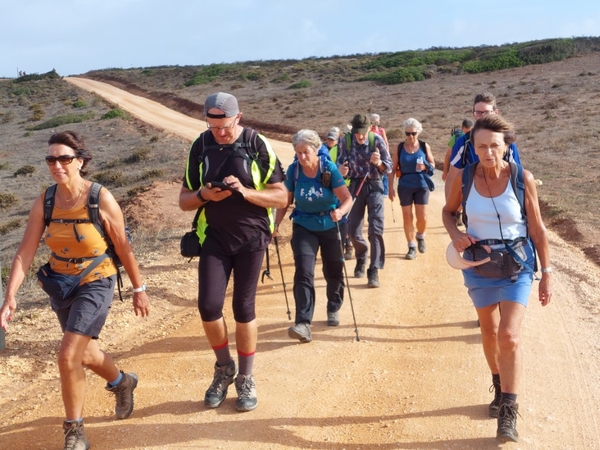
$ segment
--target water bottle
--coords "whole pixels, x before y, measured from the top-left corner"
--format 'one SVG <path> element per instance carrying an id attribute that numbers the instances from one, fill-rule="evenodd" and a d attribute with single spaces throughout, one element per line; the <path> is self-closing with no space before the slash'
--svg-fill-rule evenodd
<path id="1" fill-rule="evenodd" d="M 423 158 L 424 157 L 420 156 L 416 159 L 416 165 L 424 164 L 423 163 Z M 417 168 L 416 171 L 418 172 L 422 171 L 421 170 Z"/>

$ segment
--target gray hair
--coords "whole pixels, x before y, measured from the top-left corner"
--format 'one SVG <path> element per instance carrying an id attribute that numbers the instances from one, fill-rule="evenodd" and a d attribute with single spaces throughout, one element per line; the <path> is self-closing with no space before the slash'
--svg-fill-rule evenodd
<path id="1" fill-rule="evenodd" d="M 380 121 L 380 116 L 378 114 L 372 113 L 374 114 L 370 114 L 370 121 L 373 122 L 373 121 L 378 122 Z"/>
<path id="2" fill-rule="evenodd" d="M 408 128 L 414 127 L 418 133 L 421 133 L 423 129 L 422 124 L 417 120 L 413 118 L 410 118 L 405 121 L 403 125 L 405 130 Z"/>
<path id="3" fill-rule="evenodd" d="M 340 131 L 339 127 L 335 126 L 331 127 L 328 133 L 333 133 L 331 134 L 335 133 L 339 135 Z"/>
<path id="4" fill-rule="evenodd" d="M 292 144 L 295 150 L 297 145 L 304 143 L 308 145 L 313 148 L 316 153 L 321 146 L 322 143 L 320 138 L 316 131 L 311 130 L 307 129 L 300 129 L 292 138 Z"/>

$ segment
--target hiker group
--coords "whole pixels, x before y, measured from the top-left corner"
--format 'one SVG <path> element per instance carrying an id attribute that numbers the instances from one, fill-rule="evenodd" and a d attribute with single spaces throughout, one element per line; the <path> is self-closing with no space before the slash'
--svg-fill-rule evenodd
<path id="1" fill-rule="evenodd" d="M 198 255 L 198 307 L 204 331 L 215 356 L 213 379 L 204 395 L 204 406 L 215 409 L 223 403 L 232 384 L 237 392 L 236 411 L 252 411 L 259 405 L 253 371 L 258 337 L 255 306 L 258 280 L 270 241 L 279 237 L 282 222 L 293 205 L 291 245 L 295 268 L 293 284 L 296 323 L 287 330 L 290 337 L 306 343 L 312 341 L 311 327 L 315 310 L 315 266 L 319 249 L 326 286 L 327 326 L 339 326 L 340 312 L 349 284 L 346 261 L 355 258 L 354 278 L 367 278 L 368 288 L 381 288 L 380 272 L 385 267 L 384 198 L 400 199 L 407 250 L 404 259 L 413 260 L 426 251 L 427 208 L 435 165 L 430 145 L 419 139 L 424 126 L 412 117 L 403 122 L 404 138 L 393 151 L 377 114 L 355 114 L 345 132 L 336 127 L 329 130 L 323 143 L 316 130 L 301 129 L 292 137 L 295 159 L 285 170 L 265 136 L 239 124 L 242 116 L 236 97 L 220 91 L 207 97 L 204 106 L 207 128 L 193 143 L 188 154 L 178 205 L 183 211 L 195 211 L 191 255 Z M 497 439 L 516 442 L 517 395 L 521 371 L 520 329 L 539 258 L 541 265 L 539 300 L 545 306 L 552 296 L 548 243 L 540 214 L 534 177 L 521 166 L 512 126 L 499 115 L 494 96 L 485 92 L 475 97 L 473 108 L 474 123 L 468 118 L 449 144 L 442 177 L 446 182 L 446 203 L 441 214 L 452 242 L 447 251 L 449 264 L 461 270 L 480 323 L 484 352 L 491 372 L 494 398 L 487 410 L 498 420 Z M 118 371 L 110 355 L 100 350 L 96 340 L 108 314 L 118 271 L 114 263 L 119 257 L 133 284 L 135 314 L 149 315 L 149 299 L 130 246 L 120 208 L 110 193 L 83 178 L 91 157 L 78 133 L 64 132 L 51 136 L 46 161 L 56 185 L 34 201 L 25 235 L 13 262 L 0 317 L 0 324 L 5 330 L 16 309 L 15 295 L 31 264 L 42 235 L 54 253 L 40 277 L 64 332 L 59 359 L 65 414 L 65 449 L 89 449 L 83 425 L 84 365 L 107 381 L 106 389 L 116 395 L 116 419 L 128 418 L 133 409 L 133 393 L 138 383 L 137 374 Z M 232 309 L 234 318 L 237 360 L 232 356 L 223 311 L 227 287 L 233 275 Z M 71 283 L 74 287 L 66 293 L 55 286 Z M 363 236 L 364 213 L 368 213 L 367 238 Z M 350 295 L 356 334 L 359 338 Z"/>

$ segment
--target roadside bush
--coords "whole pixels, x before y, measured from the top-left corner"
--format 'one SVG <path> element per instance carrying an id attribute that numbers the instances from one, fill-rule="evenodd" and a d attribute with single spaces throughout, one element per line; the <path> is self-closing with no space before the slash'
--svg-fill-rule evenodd
<path id="1" fill-rule="evenodd" d="M 37 170 L 35 166 L 29 165 L 25 165 L 18 169 L 14 172 L 14 177 L 28 175 L 35 173 Z"/>
<path id="2" fill-rule="evenodd" d="M 55 117 L 47 121 L 37 125 L 26 128 L 26 130 L 31 131 L 35 131 L 59 127 L 59 126 L 74 123 L 79 123 L 94 118 L 94 113 L 90 111 L 84 114 L 69 114 Z"/>
<path id="3" fill-rule="evenodd" d="M 389 72 L 380 72 L 364 76 L 358 79 L 358 81 L 374 81 L 381 84 L 391 85 L 417 81 L 421 81 L 426 79 L 423 68 L 415 67 L 407 67 Z"/>
<path id="4" fill-rule="evenodd" d="M 136 163 L 147 160 L 149 157 L 151 153 L 151 149 L 147 147 L 144 147 L 139 149 L 135 149 L 130 156 L 126 157 L 123 161 L 128 164 L 135 163 Z"/>
<path id="5" fill-rule="evenodd" d="M 17 204 L 18 204 L 19 199 L 16 195 L 12 193 L 8 193 L 0 192 L 0 208 L 2 209 L 6 209 Z"/>
<path id="6" fill-rule="evenodd" d="M 220 75 L 227 71 L 227 66 L 222 64 L 215 64 L 204 67 L 199 71 L 189 80 L 183 84 L 187 87 L 197 85 L 207 84 L 212 82 L 216 80 Z"/>
<path id="7" fill-rule="evenodd" d="M 87 103 L 82 99 L 79 98 L 73 102 L 72 105 L 73 108 L 83 108 L 87 106 Z"/>
<path id="8" fill-rule="evenodd" d="M 45 115 L 45 112 L 43 108 L 40 104 L 34 104 L 29 107 L 30 112 L 31 111 L 32 111 L 32 115 L 29 120 L 30 121 L 39 121 L 43 119 Z"/>
<path id="9" fill-rule="evenodd" d="M 153 179 L 160 178 L 164 176 L 164 171 L 161 169 L 154 169 L 146 171 L 138 178 L 138 181 L 143 181 Z"/>
<path id="10" fill-rule="evenodd" d="M 121 187 L 129 184 L 129 181 L 125 175 L 120 171 L 106 170 L 107 171 L 102 171 L 95 174 L 91 177 L 93 180 L 105 186 L 110 187 Z"/>
<path id="11" fill-rule="evenodd" d="M 102 120 L 110 119 L 117 118 L 115 119 L 130 120 L 131 116 L 126 112 L 118 108 L 113 108 L 102 116 L 101 117 Z"/>
<path id="12" fill-rule="evenodd" d="M 299 89 L 311 87 L 312 83 L 310 80 L 306 80 L 306 79 L 297 82 L 287 87 L 289 88 L 286 89 Z"/>
<path id="13" fill-rule="evenodd" d="M 0 235 L 5 235 L 14 230 L 18 229 L 21 225 L 23 220 L 19 219 L 15 219 L 3 224 L 0 227 Z"/>

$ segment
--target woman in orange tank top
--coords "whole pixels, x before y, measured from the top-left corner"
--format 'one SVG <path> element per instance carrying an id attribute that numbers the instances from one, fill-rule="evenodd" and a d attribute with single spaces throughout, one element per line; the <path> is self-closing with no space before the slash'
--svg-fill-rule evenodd
<path id="1" fill-rule="evenodd" d="M 81 137 L 75 132 L 65 131 L 51 136 L 46 161 L 56 186 L 52 219 L 47 228 L 44 216 L 44 193 L 37 197 L 30 212 L 24 236 L 13 260 L 3 305 L 0 309 L 0 326 L 6 329 L 16 310 L 16 294 L 34 258 L 42 236 L 52 252 L 49 263 L 52 270 L 62 275 L 80 275 L 95 259 L 107 251 L 107 243 L 92 223 L 84 223 L 88 216 L 87 201 L 92 183 L 84 178 L 88 173 L 86 168 L 92 157 Z M 51 306 L 56 313 L 63 331 L 58 360 L 66 419 L 63 424 L 66 448 L 90 448 L 84 432 L 82 415 L 86 383 L 85 366 L 107 381 L 106 389 L 116 395 L 115 415 L 117 419 L 127 418 L 133 410 L 133 392 L 139 379 L 135 373 L 124 373 L 115 366 L 112 356 L 100 349 L 97 339 L 107 316 L 114 294 L 117 269 L 111 258 L 105 258 L 83 278 L 73 295 L 66 300 L 50 298 Z M 105 233 L 109 236 L 134 288 L 133 305 L 135 314 L 144 317 L 149 314 L 149 302 L 137 263 L 126 235 L 123 213 L 109 190 L 101 189 L 99 199 L 99 211 Z M 56 222 L 64 218 L 71 222 Z M 79 218 L 84 222 L 72 222 Z"/>

